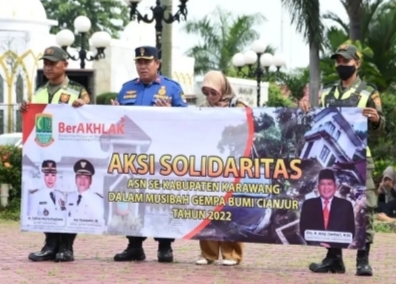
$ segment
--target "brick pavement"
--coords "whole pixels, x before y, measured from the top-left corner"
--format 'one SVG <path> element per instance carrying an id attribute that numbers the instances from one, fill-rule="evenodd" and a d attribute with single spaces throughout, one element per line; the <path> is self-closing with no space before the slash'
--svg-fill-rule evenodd
<path id="1" fill-rule="evenodd" d="M 219 265 L 197 266 L 193 264 L 199 255 L 198 245 L 197 241 L 176 241 L 174 248 L 176 261 L 172 264 L 160 264 L 156 262 L 156 243 L 150 239 L 145 242 L 147 261 L 140 263 L 113 263 L 112 258 L 115 253 L 125 248 L 127 243 L 125 238 L 121 236 L 105 236 L 79 235 L 75 244 L 76 261 L 72 263 L 33 263 L 27 260 L 28 253 L 42 247 L 43 237 L 40 233 L 23 233 L 19 231 L 19 225 L 14 222 L 0 222 L 0 284 L 9 284 L 41 283 L 49 284 L 84 283 L 88 284 L 109 283 L 124 283 L 177 284 L 181 283 L 196 284 L 272 283 L 279 284 L 289 283 L 298 284 L 326 284 L 349 283 L 370 284 L 374 283 L 389 284 L 395 283 L 394 268 L 396 246 L 395 242 L 396 234 L 378 234 L 372 257 L 372 262 L 376 275 L 372 278 L 357 278 L 354 274 L 354 251 L 346 251 L 345 256 L 347 268 L 347 275 L 315 275 L 309 272 L 306 267 L 310 261 L 322 259 L 324 253 L 324 249 L 295 246 L 275 246 L 255 244 L 246 244 L 246 258 L 241 266 L 231 267 L 224 267 Z"/>

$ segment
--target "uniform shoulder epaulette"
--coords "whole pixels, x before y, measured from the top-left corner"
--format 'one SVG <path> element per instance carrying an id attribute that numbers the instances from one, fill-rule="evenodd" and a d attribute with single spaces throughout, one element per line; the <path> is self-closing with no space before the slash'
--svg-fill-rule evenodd
<path id="1" fill-rule="evenodd" d="M 366 83 L 366 85 L 365 90 L 369 92 L 370 93 L 371 93 L 377 90 L 377 88 L 374 84 Z"/>
<path id="2" fill-rule="evenodd" d="M 130 83 L 135 82 L 139 79 L 137 78 L 134 79 L 126 82 L 121 86 L 123 86 Z"/>
<path id="3" fill-rule="evenodd" d="M 94 193 L 101 198 L 102 198 L 104 197 L 100 194 L 96 192 Z"/>
<path id="4" fill-rule="evenodd" d="M 176 81 L 172 79 L 167 77 L 163 77 L 164 80 L 167 81 L 171 82 L 179 86 L 181 85 Z"/>
<path id="5" fill-rule="evenodd" d="M 331 89 L 333 87 L 338 85 L 338 81 L 334 81 L 329 83 L 324 84 L 322 89 Z"/>
<path id="6" fill-rule="evenodd" d="M 75 81 L 70 80 L 68 84 L 69 87 L 73 89 L 78 90 L 78 91 L 82 89 L 85 89 L 85 87 L 81 84 Z"/>

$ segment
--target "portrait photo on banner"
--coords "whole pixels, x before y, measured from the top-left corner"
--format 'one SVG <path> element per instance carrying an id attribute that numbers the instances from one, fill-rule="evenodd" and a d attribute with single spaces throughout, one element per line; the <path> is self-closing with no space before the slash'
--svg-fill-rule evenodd
<path id="1" fill-rule="evenodd" d="M 60 135 L 54 131 L 53 125 L 62 125 L 64 120 L 62 115 L 58 121 L 50 114 L 37 114 L 35 127 L 23 149 L 22 219 L 22 228 L 32 231 L 48 231 L 69 232 L 102 233 L 106 222 L 102 180 L 106 163 L 97 156 L 82 158 L 80 149 L 84 149 L 84 144 L 94 150 L 92 142 L 78 135 Z"/>
<path id="2" fill-rule="evenodd" d="M 262 165 L 260 177 L 245 177 L 235 181 L 238 190 L 234 191 L 228 202 L 221 210 L 225 212 L 232 212 L 232 222 L 220 221 L 213 221 L 194 237 L 195 239 L 206 238 L 222 241 L 234 241 L 310 245 L 355 249 L 363 246 L 365 241 L 365 213 L 367 122 L 359 109 L 347 108 L 337 108 L 315 109 L 305 114 L 300 109 L 284 108 L 266 108 L 264 109 L 253 109 L 254 137 L 249 154 L 252 159 L 261 159 Z M 244 144 L 239 149 L 235 148 L 233 154 L 242 155 Z"/>

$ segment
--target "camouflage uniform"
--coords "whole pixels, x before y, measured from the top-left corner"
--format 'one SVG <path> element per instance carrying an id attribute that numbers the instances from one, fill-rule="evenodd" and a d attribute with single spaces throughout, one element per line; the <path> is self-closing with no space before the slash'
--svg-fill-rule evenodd
<path id="1" fill-rule="evenodd" d="M 38 87 L 32 99 L 32 103 L 41 104 L 72 104 L 75 100 L 79 99 L 83 100 L 87 105 L 90 101 L 90 96 L 84 87 L 76 82 L 69 80 L 66 75 L 62 84 L 52 85 L 48 82 Z M 66 262 L 74 260 L 73 249 L 73 244 L 77 234 L 59 233 L 55 233 L 45 232 L 45 244 L 41 251 L 30 253 L 28 258 L 33 261 L 42 261 L 53 260 L 57 262 Z M 53 46 L 45 49 L 43 56 L 39 59 L 42 60 L 49 61 L 55 64 L 61 61 L 67 61 L 68 54 L 59 47 Z M 56 165 L 54 161 L 49 161 L 55 165 L 55 171 L 56 169 Z M 47 166 L 48 161 L 45 161 L 43 165 Z M 42 171 L 45 173 L 45 167 Z"/>
<path id="2" fill-rule="evenodd" d="M 369 120 L 368 129 L 370 133 L 376 132 L 380 133 L 385 130 L 385 119 L 382 112 L 381 101 L 379 94 L 375 87 L 363 82 L 359 77 L 346 89 L 342 87 L 341 81 L 336 85 L 329 86 L 322 91 L 321 100 L 321 107 L 348 107 L 375 108 L 380 118 L 379 122 L 374 123 Z M 372 269 L 368 262 L 370 246 L 373 242 L 374 234 L 374 215 L 377 204 L 377 197 L 374 182 L 372 176 L 374 169 L 374 162 L 368 147 L 367 149 L 366 191 L 366 245 L 364 249 L 357 252 L 357 268 L 356 275 L 363 276 L 372 276 Z M 345 267 L 342 258 L 342 249 L 330 248 L 326 257 L 321 263 L 312 263 L 309 267 L 311 271 L 319 273 L 331 272 L 336 273 L 345 273 Z M 334 60 L 337 56 L 341 56 L 347 59 L 361 60 L 356 47 L 352 45 L 342 45 L 332 57 Z"/>

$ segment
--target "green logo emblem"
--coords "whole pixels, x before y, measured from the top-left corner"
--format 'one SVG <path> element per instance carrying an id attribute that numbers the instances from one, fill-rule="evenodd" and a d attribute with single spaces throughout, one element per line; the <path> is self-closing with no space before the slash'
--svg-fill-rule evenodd
<path id="1" fill-rule="evenodd" d="M 54 141 L 53 136 L 53 118 L 51 114 L 36 114 L 35 119 L 35 128 L 36 136 L 35 140 L 38 145 L 42 147 L 47 147 L 51 145 Z"/>

